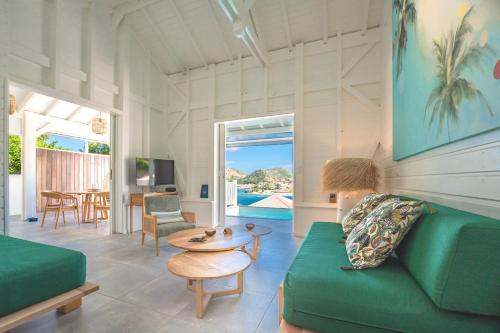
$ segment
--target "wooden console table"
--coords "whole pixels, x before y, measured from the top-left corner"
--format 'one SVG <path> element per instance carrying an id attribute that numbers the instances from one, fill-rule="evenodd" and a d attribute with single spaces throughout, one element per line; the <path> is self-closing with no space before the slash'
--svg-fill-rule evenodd
<path id="1" fill-rule="evenodd" d="M 130 193 L 130 208 L 129 228 L 129 232 L 132 238 L 133 230 L 133 207 L 136 206 L 141 207 L 141 213 L 143 217 L 144 212 L 143 212 L 142 208 L 144 204 L 144 196 L 145 194 L 153 196 L 156 195 L 160 196 L 163 195 L 176 195 L 179 193 L 175 192 L 150 192 L 148 193 L 141 192 L 137 193 Z"/>

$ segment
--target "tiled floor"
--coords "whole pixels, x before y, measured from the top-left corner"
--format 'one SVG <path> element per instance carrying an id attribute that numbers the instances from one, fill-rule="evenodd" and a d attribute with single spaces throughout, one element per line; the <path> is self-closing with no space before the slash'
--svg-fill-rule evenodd
<path id="1" fill-rule="evenodd" d="M 99 292 L 87 296 L 81 309 L 63 316 L 53 312 L 17 328 L 10 332 L 128 332 L 187 333 L 191 332 L 244 333 L 275 333 L 278 329 L 277 315 L 278 307 L 277 293 L 279 285 L 300 244 L 300 240 L 292 236 L 290 221 L 238 218 L 228 218 L 228 225 L 251 222 L 271 226 L 273 233 L 262 238 L 259 259 L 245 271 L 244 292 L 241 296 L 228 296 L 211 300 L 203 319 L 195 318 L 194 294 L 186 289 L 186 281 L 169 273 L 166 268 L 167 258 L 181 251 L 170 246 L 162 238 L 159 257 L 154 256 L 154 241 L 148 238 L 143 249 L 140 244 L 140 233 L 136 232 L 132 238 L 127 235 L 106 235 L 108 223 L 104 223 L 97 229 L 91 224 L 78 226 L 68 217 L 68 223 L 54 230 L 51 221 L 41 230 L 39 223 L 28 223 L 13 219 L 10 229 L 11 236 L 69 248 L 81 251 L 87 255 L 87 280 L 101 285 Z M 217 289 L 235 284 L 235 278 L 208 282 L 207 289 Z"/>

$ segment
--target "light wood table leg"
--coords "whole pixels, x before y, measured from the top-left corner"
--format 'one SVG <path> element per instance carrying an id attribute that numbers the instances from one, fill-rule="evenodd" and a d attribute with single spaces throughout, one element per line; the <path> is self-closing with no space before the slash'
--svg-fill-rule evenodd
<path id="1" fill-rule="evenodd" d="M 238 294 L 239 295 L 243 294 L 244 285 L 243 272 L 240 272 L 236 274 L 237 276 L 237 287 L 234 289 L 224 290 L 213 292 L 205 292 L 203 285 L 204 280 L 187 280 L 187 288 L 195 292 L 196 302 L 196 315 L 198 318 L 202 318 L 210 301 L 212 297 L 218 297 Z"/>
<path id="2" fill-rule="evenodd" d="M 248 249 L 247 251 L 245 244 L 241 247 L 241 251 L 247 254 L 253 261 L 257 260 L 258 253 L 260 249 L 260 236 L 256 235 L 257 236 L 253 236 L 253 247 L 251 253 Z"/>

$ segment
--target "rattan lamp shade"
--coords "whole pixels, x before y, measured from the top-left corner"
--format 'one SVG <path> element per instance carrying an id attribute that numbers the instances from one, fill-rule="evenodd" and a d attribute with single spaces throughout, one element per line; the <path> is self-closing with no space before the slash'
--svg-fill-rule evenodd
<path id="1" fill-rule="evenodd" d="M 337 192 L 337 222 L 341 222 L 349 210 L 366 195 L 375 191 L 378 181 L 378 175 L 376 167 L 373 160 L 364 158 L 340 158 L 327 161 L 323 169 L 322 179 L 322 187 L 324 191 Z"/>
<path id="2" fill-rule="evenodd" d="M 101 135 L 106 133 L 108 129 L 108 122 L 107 120 L 100 117 L 100 116 L 95 118 L 93 118 L 91 123 L 92 131 L 93 132 L 96 134 L 97 134 Z"/>
<path id="3" fill-rule="evenodd" d="M 17 108 L 16 101 L 16 97 L 14 95 L 10 94 L 9 97 L 9 114 L 11 115 L 15 113 Z"/>
<path id="4" fill-rule="evenodd" d="M 373 160 L 365 158 L 340 158 L 327 161 L 323 168 L 322 181 L 322 186 L 324 191 L 340 192 L 341 191 L 354 191 L 368 189 L 375 189 L 378 182 L 378 175 Z"/>

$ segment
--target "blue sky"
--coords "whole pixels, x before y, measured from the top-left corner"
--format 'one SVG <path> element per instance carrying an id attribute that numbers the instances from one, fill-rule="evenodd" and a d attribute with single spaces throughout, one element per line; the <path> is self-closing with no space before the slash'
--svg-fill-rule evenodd
<path id="1" fill-rule="evenodd" d="M 73 151 L 80 151 L 80 149 L 84 150 L 84 141 L 80 139 L 73 138 L 64 136 L 54 135 L 50 134 L 52 135 L 49 135 L 49 142 L 56 140 L 61 147 L 69 149 Z"/>
<path id="2" fill-rule="evenodd" d="M 258 169 L 264 169 L 280 167 L 285 168 L 292 171 L 293 163 L 293 144 L 280 144 L 278 145 L 250 146 L 233 148 L 228 148 L 226 151 L 226 167 L 236 168 L 248 174 Z"/>

